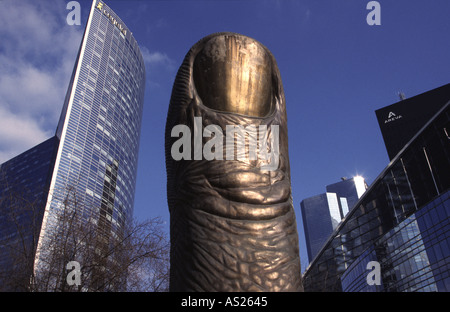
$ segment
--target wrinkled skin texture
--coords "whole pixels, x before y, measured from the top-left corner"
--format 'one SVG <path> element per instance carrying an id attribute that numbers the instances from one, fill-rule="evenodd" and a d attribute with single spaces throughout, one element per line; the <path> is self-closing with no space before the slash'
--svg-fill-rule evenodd
<path id="1" fill-rule="evenodd" d="M 205 37 L 192 47 L 184 59 L 175 80 L 167 118 L 165 140 L 166 150 L 167 192 L 170 215 L 171 247 L 170 291 L 303 291 L 302 287 L 297 230 L 291 194 L 286 111 L 284 93 L 278 68 L 272 54 L 258 42 L 250 38 L 235 33 L 220 33 Z M 226 125 L 263 125 L 270 129 L 270 125 L 279 125 L 279 163 L 277 170 L 267 171 L 261 170 L 262 160 L 184 160 L 174 161 L 170 149 L 178 137 L 170 137 L 173 127 L 180 124 L 190 126 L 193 138 L 194 117 L 202 117 L 203 128 L 209 125 L 219 125 L 225 134 Z M 202 144 L 208 141 L 210 137 L 204 137 Z M 269 138 L 274 134 L 269 130 Z"/>

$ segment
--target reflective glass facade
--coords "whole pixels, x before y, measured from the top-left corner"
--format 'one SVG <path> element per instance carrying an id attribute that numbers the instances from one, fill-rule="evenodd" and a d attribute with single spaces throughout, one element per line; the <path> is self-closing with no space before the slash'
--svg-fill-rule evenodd
<path id="1" fill-rule="evenodd" d="M 450 188 L 450 138 L 447 131 L 450 127 L 450 102 L 448 102 L 409 142 L 378 177 L 332 234 L 313 261 L 309 265 L 304 274 L 305 291 L 317 291 L 368 290 L 363 281 L 370 271 L 363 268 L 369 260 L 377 261 L 381 264 L 382 284 L 375 290 L 400 291 L 428 290 L 433 291 L 448 290 L 450 259 L 448 255 L 449 242 L 448 237 L 448 192 Z"/>
<path id="2" fill-rule="evenodd" d="M 379 239 L 351 264 L 341 278 L 343 291 L 353 292 L 358 291 L 409 291 L 450 291 L 450 190 L 432 201 L 389 231 Z M 380 274 L 381 280 L 379 285 L 369 285 L 366 280 L 368 275 L 367 264 L 371 261 L 378 261 L 381 267 Z"/>
<path id="3" fill-rule="evenodd" d="M 46 141 L 0 165 L 0 291 L 10 289 L 3 279 L 9 280 L 9 276 L 13 274 L 20 279 L 30 278 L 23 273 L 31 269 L 42 219 L 47 198 L 59 140 L 55 135 Z M 32 260 L 27 262 L 23 259 Z"/>
<path id="4" fill-rule="evenodd" d="M 306 243 L 306 247 L 309 260 L 313 259 L 326 241 L 333 230 L 333 227 L 328 205 L 328 200 L 326 194 L 321 194 L 316 196 L 305 199 L 300 203 Z"/>
<path id="5" fill-rule="evenodd" d="M 92 6 L 57 130 L 60 141 L 55 167 L 50 187 L 52 191 L 49 195 L 43 221 L 42 240 L 46 239 L 46 227 L 52 227 L 61 209 L 68 188 L 76 187 L 76 193 L 86 215 L 91 215 L 88 210 L 95 209 L 100 216 L 99 224 L 112 235 L 118 234 L 132 215 L 137 168 L 139 143 L 145 84 L 145 68 L 143 58 L 136 41 L 121 19 L 103 1 L 93 1 Z"/>
<path id="6" fill-rule="evenodd" d="M 319 195 L 304 199 L 300 204 L 305 235 L 308 258 L 310 261 L 316 256 L 333 231 L 338 225 L 342 219 L 354 205 L 367 187 L 362 177 L 357 177 L 348 179 L 326 186 L 327 192 Z"/>
<path id="7" fill-rule="evenodd" d="M 63 106 L 55 137 L 2 165 L 2 170 L 8 164 L 8 179 L 26 184 L 32 197 L 37 196 L 40 200 L 39 216 L 32 221 L 39 223 L 40 234 L 35 251 L 34 269 L 39 270 L 39 256 L 48 251 L 43 248 L 51 230 L 57 226 L 58 216 L 62 211 L 69 190 L 76 194 L 78 215 L 88 218 L 94 215 L 100 219 L 94 221 L 101 232 L 107 237 L 117 237 L 132 216 L 138 160 L 139 143 L 145 84 L 145 68 L 142 55 L 136 41 L 122 20 L 102 1 L 94 0 L 90 12 Z M 3 236 L 8 234 L 4 221 L 0 215 L 0 230 Z M 0 194 L 8 195 L 11 189 L 0 187 Z M 0 254 L 0 264 L 7 258 Z"/>
<path id="8" fill-rule="evenodd" d="M 346 216 L 349 210 L 356 204 L 358 200 L 367 189 L 367 185 L 365 182 L 364 178 L 360 176 L 355 177 L 350 179 L 344 179 L 344 180 L 327 186 L 326 189 L 328 193 L 335 193 L 339 201 L 341 216 L 339 220 Z"/>

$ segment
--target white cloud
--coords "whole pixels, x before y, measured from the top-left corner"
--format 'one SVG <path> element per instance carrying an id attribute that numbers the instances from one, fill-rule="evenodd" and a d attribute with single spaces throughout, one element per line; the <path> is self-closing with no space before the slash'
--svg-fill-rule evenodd
<path id="1" fill-rule="evenodd" d="M 160 89 L 165 83 L 161 84 L 162 80 L 169 84 L 173 76 L 174 71 L 176 70 L 175 61 L 166 54 L 158 51 L 150 52 L 145 46 L 141 46 L 140 48 L 144 61 L 146 68 L 146 74 L 147 72 L 146 81 L 147 85 L 152 89 Z"/>
<path id="2" fill-rule="evenodd" d="M 175 69 L 174 61 L 166 54 L 161 52 L 151 52 L 145 47 L 141 47 L 140 49 L 142 53 L 145 64 L 150 67 L 161 66 L 162 66 L 168 70 L 171 71 Z"/>
<path id="3" fill-rule="evenodd" d="M 50 137 L 55 131 L 81 39 L 84 26 L 69 26 L 66 22 L 67 10 L 65 1 L 24 1 L 2 0 L 0 4 L 0 19 L 2 23 L 0 34 L 2 41 L 0 50 L 0 163 L 28 149 Z"/>
<path id="4" fill-rule="evenodd" d="M 37 121 L 33 119 L 27 118 L 21 115 L 16 115 L 5 109 L 0 107 L 0 134 L 1 132 L 0 141 L 0 164 L 22 152 L 36 145 L 50 137 L 53 133 L 43 130 Z"/>

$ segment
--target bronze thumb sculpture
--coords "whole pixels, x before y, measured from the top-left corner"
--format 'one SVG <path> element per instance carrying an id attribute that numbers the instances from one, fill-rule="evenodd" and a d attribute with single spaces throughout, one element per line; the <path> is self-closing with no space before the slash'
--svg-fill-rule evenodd
<path id="1" fill-rule="evenodd" d="M 170 291 L 303 291 L 302 285 L 297 230 L 291 194 L 286 111 L 284 93 L 276 61 L 268 49 L 255 40 L 235 33 L 219 33 L 205 37 L 193 46 L 187 54 L 177 74 L 174 84 L 166 123 L 165 144 L 167 179 L 167 194 L 170 213 L 171 249 Z"/>

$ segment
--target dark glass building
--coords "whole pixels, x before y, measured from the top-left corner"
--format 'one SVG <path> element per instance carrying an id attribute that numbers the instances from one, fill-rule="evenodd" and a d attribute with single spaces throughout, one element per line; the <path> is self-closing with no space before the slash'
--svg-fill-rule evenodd
<path id="1" fill-rule="evenodd" d="M 335 230 L 306 270 L 303 277 L 306 291 L 450 291 L 450 137 L 448 133 L 450 126 L 450 97 L 447 101 L 423 126 L 398 153 L 373 183 Z M 373 273 L 369 263 L 373 261 L 379 264 L 379 284 L 368 282 L 369 275 Z M 423 96 L 421 104 L 427 107 L 434 98 Z"/>
<path id="2" fill-rule="evenodd" d="M 137 43 L 132 34 L 120 18 L 102 1 L 94 0 L 90 12 L 63 106 L 61 117 L 54 137 L 42 146 L 38 146 L 3 165 L 7 171 L 4 181 L 17 180 L 28 168 L 30 155 L 35 155 L 37 167 L 32 167 L 32 177 L 26 177 L 31 181 L 37 181 L 27 185 L 30 193 L 40 198 L 39 222 L 40 234 L 35 248 L 34 271 L 38 270 L 40 265 L 40 256 L 49 251 L 42 248 L 53 229 L 57 226 L 58 215 L 64 210 L 68 189 L 76 194 L 78 203 L 83 203 L 79 207 L 79 215 L 91 216 L 99 215 L 97 222 L 106 235 L 117 236 L 132 216 L 137 169 L 140 133 L 145 84 L 145 68 L 143 58 Z M 7 253 L 0 246 L 0 259 L 7 259 Z M 2 196 L 7 196 L 9 189 L 3 187 L 0 191 Z M 0 229 L 7 228 L 0 219 Z"/>
<path id="3" fill-rule="evenodd" d="M 449 249 L 450 243 L 450 191 L 447 191 L 404 220 L 378 239 L 368 248 L 352 263 L 341 277 L 343 292 L 367 291 L 365 292 L 382 291 L 408 292 L 415 291 L 450 291 L 450 253 Z M 380 263 L 380 285 L 368 285 L 367 280 L 368 271 L 367 264 L 371 261 L 376 261 Z"/>
<path id="4" fill-rule="evenodd" d="M 326 187 L 327 192 L 302 200 L 300 204 L 305 235 L 308 258 L 311 261 L 327 240 L 333 231 L 361 196 L 368 187 L 362 177 L 358 176 L 350 179 L 343 178 L 343 181 L 332 184 Z"/>
<path id="5" fill-rule="evenodd" d="M 450 84 L 448 84 L 429 91 L 403 100 L 375 111 L 378 122 L 390 160 L 392 160 L 411 139 L 427 122 L 432 117 L 446 104 L 449 99 L 450 89 Z"/>
<path id="6" fill-rule="evenodd" d="M 57 150 L 59 142 L 58 138 L 55 136 L 0 165 L 0 290 L 24 290 L 22 289 L 15 289 L 9 285 L 11 275 L 15 276 L 14 281 L 29 279 L 29 271 L 33 266 L 34 259 L 33 255 L 36 248 L 46 203 Z"/>

